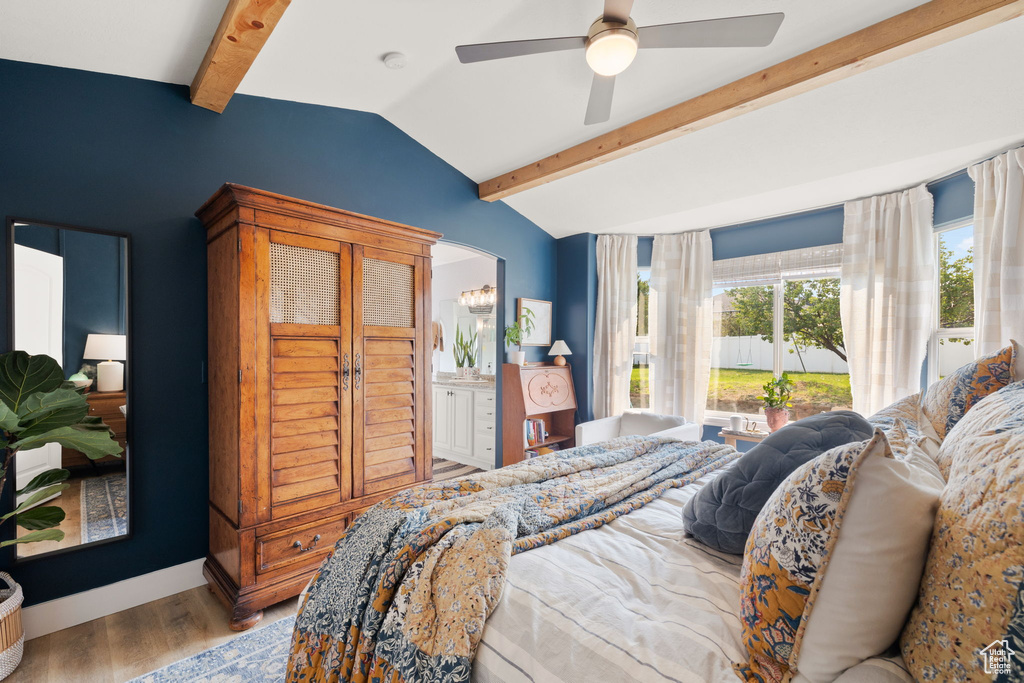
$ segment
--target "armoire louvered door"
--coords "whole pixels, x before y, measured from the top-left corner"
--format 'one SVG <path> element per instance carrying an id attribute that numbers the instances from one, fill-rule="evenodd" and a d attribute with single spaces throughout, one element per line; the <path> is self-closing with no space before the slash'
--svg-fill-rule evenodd
<path id="1" fill-rule="evenodd" d="M 419 322 L 423 316 L 425 278 L 430 277 L 426 259 L 356 245 L 353 256 L 353 348 L 354 352 L 353 495 L 361 496 L 423 480 L 427 469 L 425 445 L 431 441 L 430 426 L 425 418 L 424 402 L 415 397 L 429 395 L 425 364 L 416 360 L 422 354 L 426 338 L 426 326 Z"/>
<path id="2" fill-rule="evenodd" d="M 431 479 L 430 302 L 430 251 L 440 234 L 242 186 L 227 183 L 196 212 L 207 229 L 210 445 L 210 547 L 203 571 L 212 589 L 231 610 L 231 627 L 240 631 L 260 621 L 263 608 L 298 594 L 350 524 L 369 507 L 399 490 Z"/>
<path id="3" fill-rule="evenodd" d="M 264 328 L 269 352 L 265 355 L 264 370 L 269 381 L 257 385 L 266 387 L 269 410 L 268 438 L 257 440 L 257 448 L 261 448 L 258 489 L 261 510 L 270 510 L 260 521 L 285 517 L 297 513 L 342 502 L 351 498 L 352 390 L 350 381 L 352 357 L 351 311 L 352 245 L 277 231 L 262 231 L 268 238 L 264 286 L 270 295 L 265 297 L 266 311 L 256 312 L 265 322 Z"/>

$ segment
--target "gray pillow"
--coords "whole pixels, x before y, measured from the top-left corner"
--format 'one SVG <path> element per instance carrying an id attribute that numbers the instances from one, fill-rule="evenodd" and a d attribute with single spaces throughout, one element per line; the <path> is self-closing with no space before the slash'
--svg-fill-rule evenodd
<path id="1" fill-rule="evenodd" d="M 862 417 L 853 411 L 834 411 L 815 415 L 794 422 L 773 433 L 744 454 L 730 467 L 702 488 L 683 509 L 683 524 L 687 532 L 706 545 L 723 552 L 742 555 L 750 531 L 759 512 L 780 483 L 798 467 L 834 447 L 871 438 L 874 428 Z"/>
<path id="2" fill-rule="evenodd" d="M 642 411 L 624 411 L 620 419 L 619 436 L 648 435 L 687 424 L 686 418 L 678 416 L 663 415 Z"/>

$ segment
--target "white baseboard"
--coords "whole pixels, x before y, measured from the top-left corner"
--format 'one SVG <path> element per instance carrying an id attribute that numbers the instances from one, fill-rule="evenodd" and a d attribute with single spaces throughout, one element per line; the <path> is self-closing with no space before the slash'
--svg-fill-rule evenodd
<path id="1" fill-rule="evenodd" d="M 434 448 L 432 456 L 485 470 L 490 470 L 494 469 L 494 465 L 493 461 L 489 461 L 480 460 L 474 457 L 454 453 Z"/>
<path id="2" fill-rule="evenodd" d="M 90 590 L 24 608 L 22 615 L 26 641 L 194 588 L 207 583 L 202 574 L 203 558 L 181 564 Z"/>

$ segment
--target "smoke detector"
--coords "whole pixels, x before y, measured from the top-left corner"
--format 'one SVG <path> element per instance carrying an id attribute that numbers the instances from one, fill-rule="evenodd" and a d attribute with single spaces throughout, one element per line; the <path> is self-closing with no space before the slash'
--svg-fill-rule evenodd
<path id="1" fill-rule="evenodd" d="M 381 58 L 387 68 L 394 70 L 398 70 L 404 68 L 407 62 L 406 56 L 404 54 L 397 52 L 391 52 L 386 54 Z"/>

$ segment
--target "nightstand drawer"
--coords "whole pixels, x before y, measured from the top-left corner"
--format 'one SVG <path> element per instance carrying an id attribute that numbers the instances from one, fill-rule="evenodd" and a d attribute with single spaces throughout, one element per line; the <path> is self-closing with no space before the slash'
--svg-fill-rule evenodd
<path id="1" fill-rule="evenodd" d="M 257 572 L 263 573 L 291 565 L 316 564 L 322 561 L 327 552 L 331 550 L 349 524 L 347 516 L 343 516 L 265 535 L 257 538 Z"/>

